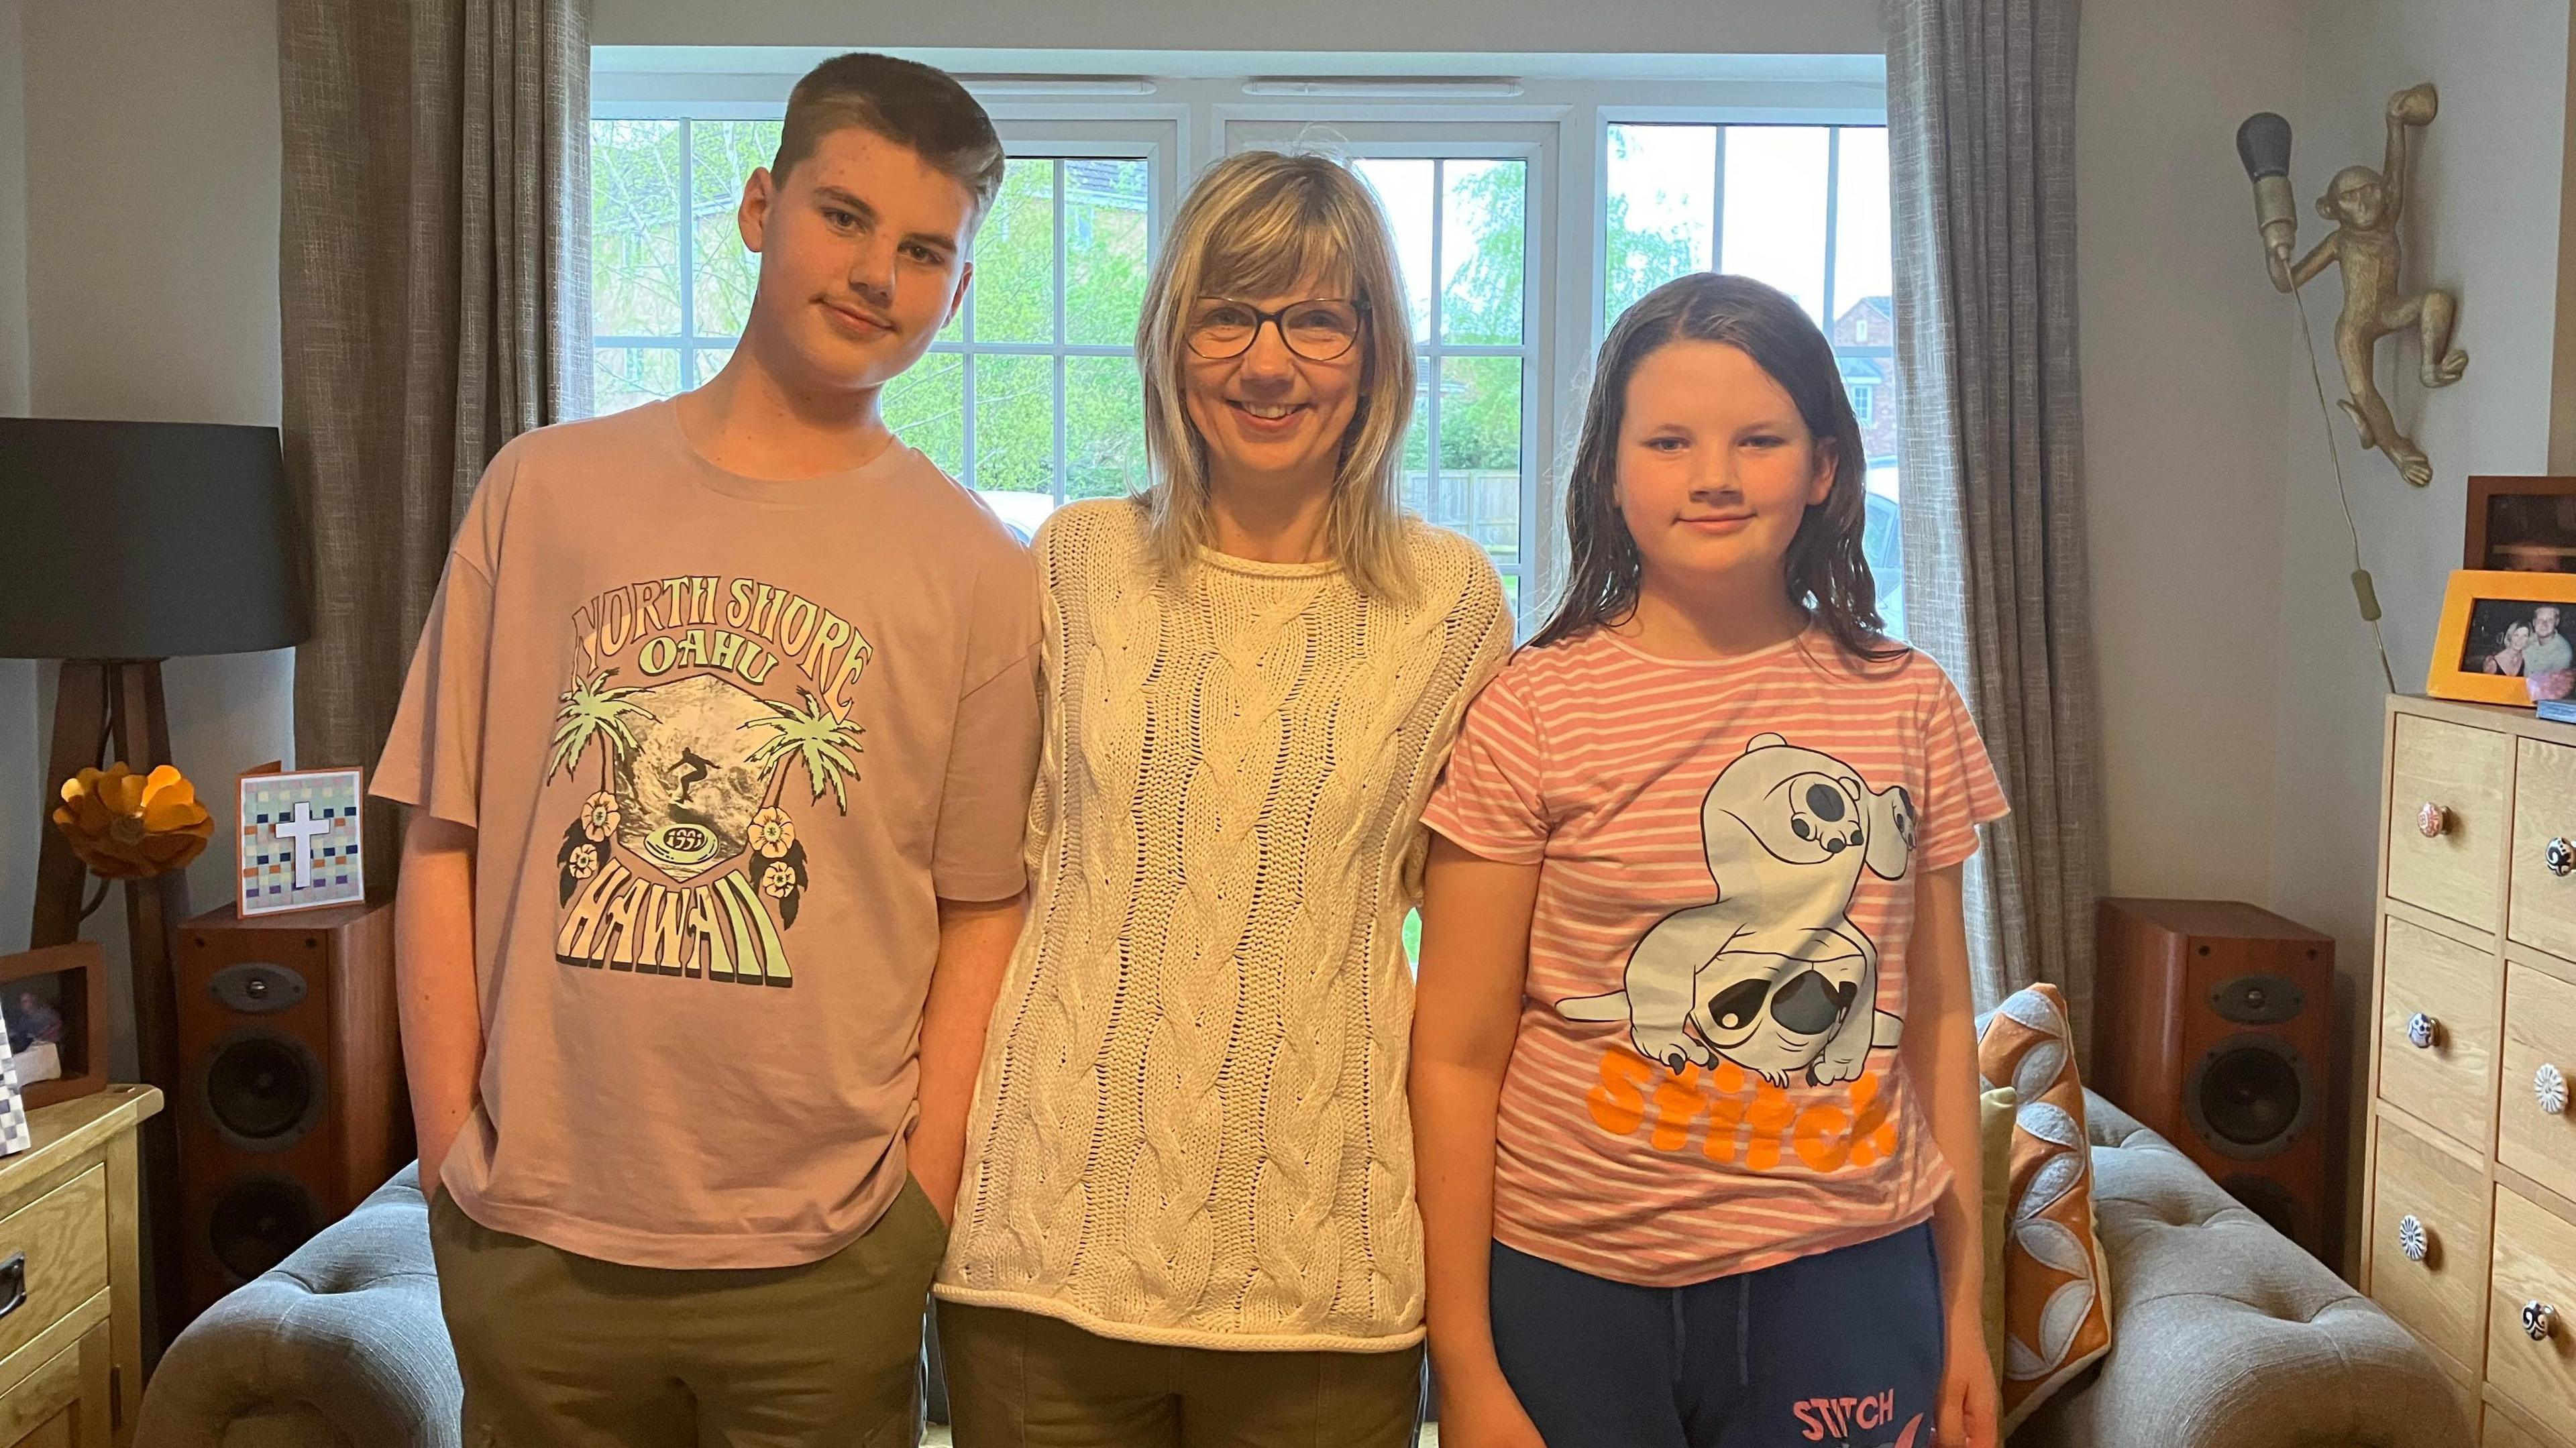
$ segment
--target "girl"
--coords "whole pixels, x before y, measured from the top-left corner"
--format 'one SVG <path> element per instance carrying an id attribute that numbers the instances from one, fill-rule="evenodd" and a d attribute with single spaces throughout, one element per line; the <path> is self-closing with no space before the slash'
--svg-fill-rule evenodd
<path id="1" fill-rule="evenodd" d="M 1979 738 L 1938 666 L 1883 637 L 1861 545 L 1865 506 L 1861 441 L 1828 342 L 1789 297 L 1745 278 L 1699 274 L 1660 287 L 1622 317 L 1604 346 L 1569 487 L 1570 584 L 1556 614 L 1475 704 L 1434 802 L 1412 1079 L 1443 1444 L 1455 1448 L 1712 1448 L 1817 1443 L 1991 1448 L 1997 1399 L 1981 1331 L 1977 1085 L 1959 868 L 2003 803 Z"/>
<path id="2" fill-rule="evenodd" d="M 1360 180 L 1325 158 L 1249 151 L 1213 165 L 1181 207 L 1147 294 L 1137 348 L 1154 479 L 1146 497 L 1073 503 L 1050 518 L 1035 543 L 1044 590 L 1044 743 L 1030 834 L 1036 905 L 993 1014 L 938 1311 L 960 1448 L 1394 1447 L 1410 1443 L 1419 1410 L 1422 1273 L 1404 1080 L 1411 984 L 1399 933 L 1419 887 L 1421 812 L 1472 692 L 1501 664 L 1512 626 L 1495 571 L 1472 542 L 1403 515 L 1398 474 L 1414 391 L 1408 316 L 1386 223 Z"/>

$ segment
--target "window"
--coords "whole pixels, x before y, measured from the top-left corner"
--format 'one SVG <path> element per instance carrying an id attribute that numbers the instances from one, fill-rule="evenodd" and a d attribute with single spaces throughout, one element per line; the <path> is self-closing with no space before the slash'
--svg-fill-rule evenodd
<path id="1" fill-rule="evenodd" d="M 1402 144 L 1368 146 L 1351 164 L 1382 200 L 1394 234 L 1417 344 L 1417 388 L 1403 465 L 1403 500 L 1415 513 L 1476 540 L 1494 561 L 1517 612 L 1522 572 L 1521 527 L 1529 490 L 1527 406 L 1532 359 L 1528 321 L 1528 227 L 1531 161 L 1522 155 L 1422 155 Z"/>
<path id="2" fill-rule="evenodd" d="M 1657 285 L 1688 272 L 1713 269 L 1754 276 L 1798 300 L 1830 338 L 1862 434 L 1868 496 L 1864 549 L 1879 588 L 1881 611 L 1892 635 L 1904 634 L 1889 209 L 1886 132 L 1880 125 L 1701 124 L 1613 121 L 1605 127 L 1603 246 L 1603 326 Z"/>
<path id="3" fill-rule="evenodd" d="M 1534 597 L 1561 544 L 1554 463 L 1579 426 L 1590 363 L 1608 318 L 1666 278 L 1710 265 L 1757 274 L 1798 296 L 1833 336 L 1870 451 L 1870 543 L 1892 627 L 1898 612 L 1883 93 L 1870 59 L 1707 58 L 1709 78 L 1614 76 L 1611 60 L 1551 59 L 1548 74 L 1512 81 L 1246 82 L 1245 58 L 1131 57 L 1137 68 L 1204 62 L 1212 73 L 1136 79 L 1031 76 L 1026 52 L 969 77 L 1012 152 L 1003 192 L 977 238 L 968 307 L 884 398 L 891 425 L 1025 532 L 1065 499 L 1125 494 L 1146 480 L 1131 337 L 1167 210 L 1206 158 L 1253 146 L 1330 149 L 1377 190 L 1397 237 L 1421 376 L 1402 472 L 1408 505 L 1485 546 L 1515 599 Z M 786 91 L 817 52 L 710 52 L 703 71 L 665 47 L 630 53 L 595 51 L 593 93 L 594 288 L 597 408 L 604 413 L 683 390 L 713 376 L 737 343 L 757 273 L 733 220 L 743 178 L 773 153 Z"/>

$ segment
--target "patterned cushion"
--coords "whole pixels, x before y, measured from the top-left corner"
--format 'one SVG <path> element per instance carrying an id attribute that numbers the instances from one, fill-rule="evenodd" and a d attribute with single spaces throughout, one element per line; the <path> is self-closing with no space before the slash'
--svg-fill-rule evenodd
<path id="1" fill-rule="evenodd" d="M 2003 1428 L 2007 1434 L 2053 1393 L 2108 1351 L 2111 1340 L 2107 1267 L 2093 1218 L 2091 1164 L 2083 1096 L 2063 999 L 2055 987 L 2042 983 L 2008 997 L 1987 1020 L 1981 1034 L 1978 1064 L 1989 1086 L 2012 1086 L 2018 1095 L 2009 1166 L 2009 1237 L 2005 1252 L 2006 1322 L 2002 1388 Z"/>

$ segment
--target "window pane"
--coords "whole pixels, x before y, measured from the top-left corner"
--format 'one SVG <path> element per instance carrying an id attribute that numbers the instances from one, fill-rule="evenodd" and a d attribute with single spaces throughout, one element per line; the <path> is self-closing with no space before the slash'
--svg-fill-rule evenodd
<path id="1" fill-rule="evenodd" d="M 1431 521 L 1457 530 L 1478 542 L 1501 567 L 1518 563 L 1518 527 L 1521 484 L 1522 361 L 1511 357 L 1448 357 L 1443 362 L 1439 448 L 1442 467 L 1424 515 Z"/>
<path id="2" fill-rule="evenodd" d="M 592 124 L 593 284 L 593 331 L 603 335 L 676 336 L 680 327 L 678 240 L 681 122 L 670 120 L 593 120 Z M 603 373 L 600 411 L 609 411 Z"/>
<path id="3" fill-rule="evenodd" d="M 1733 126 L 1727 129 L 1725 144 L 1725 207 L 1719 258 L 1721 269 L 1765 281 L 1794 297 L 1821 328 L 1825 323 L 1823 282 L 1829 131 L 1821 127 Z"/>
<path id="4" fill-rule="evenodd" d="M 1834 309 L 1838 316 L 1860 299 L 1885 296 L 1892 292 L 1890 207 L 1887 132 L 1879 127 L 1847 127 L 1841 129 L 1836 215 Z"/>
<path id="5" fill-rule="evenodd" d="M 1519 161 L 1449 161 L 1443 166 L 1442 261 L 1443 278 L 1442 321 L 1445 342 L 1466 344 L 1515 345 L 1522 339 L 1522 325 L 1527 163 Z"/>
<path id="6" fill-rule="evenodd" d="M 914 366 L 885 387 L 881 397 L 882 416 L 891 430 L 904 442 L 923 453 L 951 478 L 963 478 L 964 408 L 964 358 L 954 353 L 935 352 L 924 355 Z"/>
<path id="7" fill-rule="evenodd" d="M 1709 126 L 1613 125 L 1608 137 L 1605 324 L 1664 281 L 1711 266 L 1717 129 Z"/>
<path id="8" fill-rule="evenodd" d="M 1053 359 L 1045 356 L 977 355 L 971 359 L 975 384 L 975 487 L 983 491 L 1054 493 Z"/>
<path id="9" fill-rule="evenodd" d="M 1427 338 L 1429 327 L 1429 299 L 1432 294 L 1432 249 L 1434 162 L 1420 159 L 1361 158 L 1354 162 L 1354 169 L 1375 188 L 1392 227 L 1414 339 Z"/>
<path id="10" fill-rule="evenodd" d="M 1142 404 L 1141 383 L 1135 363 L 1129 357 L 1077 356 L 1066 358 L 1067 455 L 1064 494 L 1065 498 L 1116 497 L 1143 491 L 1148 480 L 1141 425 Z"/>
<path id="11" fill-rule="evenodd" d="M 699 335 L 739 335 L 745 324 L 757 275 L 758 260 L 742 243 L 736 215 L 749 172 L 773 160 L 781 127 L 777 121 L 699 121 L 691 124 L 694 257 L 694 326 Z"/>
<path id="12" fill-rule="evenodd" d="M 697 348 L 693 352 L 694 377 L 690 383 L 690 387 L 703 386 L 722 370 L 734 352 L 733 346 L 707 348 Z"/>
<path id="13" fill-rule="evenodd" d="M 602 416 L 623 411 L 646 402 L 675 395 L 679 390 L 679 351 L 675 348 L 600 348 L 594 350 L 594 415 Z"/>
<path id="14" fill-rule="evenodd" d="M 1079 344 L 1132 345 L 1137 328 L 1148 268 L 1148 174 L 1143 160 L 1070 159 L 1066 161 L 1066 221 L 1067 341 Z"/>
<path id="15" fill-rule="evenodd" d="M 1008 161 L 1003 187 L 974 240 L 976 302 L 973 337 L 978 342 L 1048 342 L 1054 340 L 1054 161 L 1024 158 Z M 997 486 L 979 475 L 981 486 Z"/>

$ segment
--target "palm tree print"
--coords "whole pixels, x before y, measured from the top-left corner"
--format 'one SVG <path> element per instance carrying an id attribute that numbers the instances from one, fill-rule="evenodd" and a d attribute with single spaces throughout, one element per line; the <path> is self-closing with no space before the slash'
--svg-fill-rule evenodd
<path id="1" fill-rule="evenodd" d="M 562 705 L 553 737 L 553 749 L 545 780 L 550 781 L 559 770 L 568 777 L 595 740 L 601 744 L 601 791 L 609 791 L 614 763 L 639 746 L 627 722 L 631 716 L 653 721 L 657 717 L 631 697 L 644 691 L 641 687 L 611 688 L 607 683 L 618 671 L 606 668 L 588 680 L 575 679 L 574 685 L 559 696 Z"/>
<path id="2" fill-rule="evenodd" d="M 773 804 L 783 788 L 785 770 L 777 767 L 792 755 L 803 766 L 816 801 L 820 799 L 828 786 L 842 814 L 847 812 L 845 780 L 858 777 L 857 755 L 863 752 L 857 740 L 864 728 L 834 715 L 811 689 L 798 689 L 802 707 L 771 700 L 759 701 L 772 712 L 772 717 L 750 719 L 740 727 L 773 729 L 777 734 L 760 744 L 747 759 L 754 770 L 774 771 L 770 799 Z"/>

